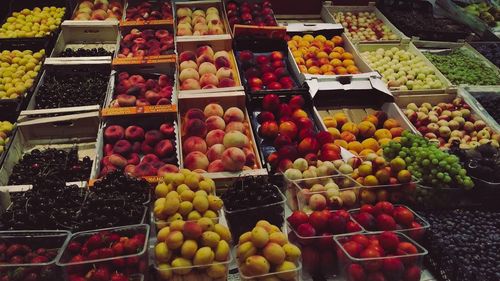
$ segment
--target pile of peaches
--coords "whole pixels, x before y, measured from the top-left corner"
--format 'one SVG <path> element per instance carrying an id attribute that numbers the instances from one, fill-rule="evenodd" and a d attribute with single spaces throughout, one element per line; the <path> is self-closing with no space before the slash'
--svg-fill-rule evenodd
<path id="1" fill-rule="evenodd" d="M 288 41 L 288 45 L 299 68 L 300 72 L 307 74 L 320 75 L 332 75 L 355 74 L 360 73 L 360 72 L 354 61 L 354 57 L 352 53 L 345 51 L 344 47 L 344 39 L 340 36 L 333 36 L 329 41 L 324 35 L 318 35 L 315 37 L 309 34 L 303 36 L 295 35 Z"/>
<path id="2" fill-rule="evenodd" d="M 234 67 L 227 51 L 218 51 L 214 53 L 214 51 L 209 45 L 204 45 L 197 48 L 196 51 L 183 51 L 179 56 L 179 70 L 180 90 L 192 90 L 231 87 L 236 87 Z"/>
<path id="3" fill-rule="evenodd" d="M 216 103 L 210 103 L 203 110 L 199 108 L 192 108 L 187 111 L 183 118 L 182 129 L 182 146 L 184 158 L 184 167 L 195 172 L 221 172 L 226 171 L 235 172 L 252 169 L 255 165 L 256 156 L 252 148 L 252 142 L 249 137 L 249 127 L 243 111 L 236 107 L 229 107 L 224 110 L 222 106 Z"/>
<path id="4" fill-rule="evenodd" d="M 108 21 L 113 20 L 120 20 L 122 17 L 123 7 L 119 0 L 112 0 L 108 2 L 107 0 L 100 0 L 90 1 L 86 0 L 82 1 L 78 4 L 78 9 L 73 16 L 73 20 L 104 20 Z"/>
<path id="5" fill-rule="evenodd" d="M 174 48 L 174 42 L 173 33 L 172 33 L 165 29 L 153 30 L 155 29 L 140 29 L 134 28 L 127 34 L 125 34 L 120 42 L 120 50 L 117 58 L 138 57 L 151 56 L 166 55 L 172 52 Z"/>
<path id="6" fill-rule="evenodd" d="M 193 36 L 212 35 L 218 35 L 225 34 L 224 25 L 220 17 L 218 9 L 215 7 L 211 7 L 205 10 L 201 9 L 192 9 L 188 7 L 182 7 L 177 9 L 177 36 L 188 36 L 195 35 Z"/>
<path id="7" fill-rule="evenodd" d="M 332 143 L 333 139 L 330 133 L 323 131 L 317 133 L 313 122 L 305 110 L 305 99 L 301 96 L 294 96 L 287 102 L 282 102 L 278 96 L 274 94 L 268 94 L 263 98 L 262 105 L 262 110 L 257 117 L 257 122 L 260 124 L 258 128 L 258 135 L 267 143 L 272 143 L 276 151 L 267 156 L 267 161 L 274 170 L 284 171 L 293 167 L 293 163 L 296 159 L 301 157 L 307 159 L 318 159 L 325 161 L 340 159 L 340 148 Z"/>

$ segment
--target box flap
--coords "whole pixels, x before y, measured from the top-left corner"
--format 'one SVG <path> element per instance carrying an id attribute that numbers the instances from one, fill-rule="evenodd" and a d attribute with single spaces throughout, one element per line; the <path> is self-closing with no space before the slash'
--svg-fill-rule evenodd
<path id="1" fill-rule="evenodd" d="M 337 35 L 341 35 L 344 31 L 344 27 L 340 24 L 326 23 L 292 23 L 286 25 L 287 33 L 291 36 L 298 34 L 310 33 L 314 36 L 319 35 L 323 35 L 329 38 Z"/>
<path id="2" fill-rule="evenodd" d="M 316 104 L 320 102 L 322 106 L 330 104 L 341 105 L 360 105 L 367 104 L 372 105 L 395 101 L 393 96 L 383 82 L 373 73 L 366 73 L 359 77 L 343 77 L 315 79 L 307 80 L 306 82 L 309 88 L 310 93 L 314 103 Z"/>

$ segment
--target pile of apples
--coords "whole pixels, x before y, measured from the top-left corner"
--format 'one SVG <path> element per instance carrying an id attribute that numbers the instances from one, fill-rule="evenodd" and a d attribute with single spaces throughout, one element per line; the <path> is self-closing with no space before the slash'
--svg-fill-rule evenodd
<path id="1" fill-rule="evenodd" d="M 140 1 L 136 3 L 127 2 L 126 17 L 125 21 L 133 21 L 131 20 L 139 21 L 162 20 L 173 19 L 172 10 L 172 4 L 170 1 L 154 2 Z"/>
<path id="2" fill-rule="evenodd" d="M 182 144 L 184 159 L 184 167 L 190 170 L 198 172 L 221 172 L 226 171 L 235 172 L 252 169 L 255 165 L 255 154 L 252 148 L 249 136 L 249 127 L 243 111 L 236 107 L 230 107 L 224 110 L 222 106 L 216 103 L 210 103 L 202 110 L 198 108 L 191 108 L 185 113 L 182 125 Z"/>
<path id="3" fill-rule="evenodd" d="M 175 220 L 170 225 L 160 230 L 157 235 L 158 242 L 155 246 L 155 258 L 157 270 L 157 276 L 159 280 L 202 280 L 211 279 L 218 280 L 227 278 L 231 247 L 230 248 L 231 234 L 228 228 L 222 224 L 214 223 L 210 218 L 202 218 L 197 221 L 189 221 Z"/>
<path id="4" fill-rule="evenodd" d="M 409 90 L 439 89 L 445 87 L 437 77 L 433 69 L 420 57 L 413 53 L 393 46 L 391 49 L 380 48 L 375 51 L 367 51 L 362 53 L 362 57 L 367 61 L 369 66 L 380 73 L 383 77 L 382 79 L 387 85 L 391 89 L 404 91 Z"/>
<path id="5" fill-rule="evenodd" d="M 303 268 L 310 276 L 317 277 L 321 276 L 325 278 L 333 274 L 336 262 L 335 250 L 336 246 L 332 236 L 346 233 L 361 232 L 362 228 L 351 217 L 348 212 L 344 210 L 334 211 L 322 210 L 324 211 L 315 211 L 308 215 L 304 212 L 300 211 L 294 211 L 287 219 L 292 231 L 289 235 L 292 241 L 296 241 L 301 245 Z"/>
<path id="6" fill-rule="evenodd" d="M 71 257 L 67 260 L 61 259 L 61 262 L 71 264 L 66 267 L 69 274 L 69 280 L 99 280 L 128 281 L 131 275 L 139 273 L 143 273 L 147 271 L 147 260 L 138 255 L 147 247 L 147 238 L 142 231 L 136 230 L 136 234 L 121 235 L 119 231 L 100 231 L 93 234 L 76 236 L 69 242 L 64 250 L 66 254 L 65 257 Z M 103 259 L 111 259 L 107 262 L 98 262 Z"/>
<path id="7" fill-rule="evenodd" d="M 374 205 L 366 204 L 362 205 L 359 210 L 351 210 L 350 212 L 355 221 L 359 223 L 366 231 L 392 231 L 397 230 L 409 235 L 413 239 L 417 241 L 421 240 L 425 234 L 425 230 L 421 224 L 417 221 L 415 213 L 407 207 L 402 205 L 396 206 L 389 202 L 385 201 L 381 201 Z"/>
<path id="8" fill-rule="evenodd" d="M 420 248 L 412 241 L 406 239 L 398 233 L 386 231 L 379 234 L 356 234 L 335 238 L 340 247 L 337 252 L 337 256 L 340 261 L 341 271 L 344 272 L 347 280 L 355 281 L 368 280 L 394 280 L 419 281 L 421 276 L 421 268 L 422 256 L 418 256 L 421 252 Z"/>
<path id="9" fill-rule="evenodd" d="M 5 50 L 1 52 L 0 57 L 1 64 L 0 67 L 0 73 L 2 73 L 2 78 L 0 78 L 0 99 L 16 99 L 26 93 L 28 89 L 32 88 L 36 77 L 37 77 L 42 65 L 42 61 L 46 50 L 42 49 L 35 53 L 30 50 L 19 51 L 21 50 Z"/>
<path id="10" fill-rule="evenodd" d="M 344 50 L 344 39 L 340 36 L 333 36 L 330 40 L 322 35 L 318 35 L 315 37 L 309 34 L 301 36 L 295 35 L 288 42 L 289 47 L 301 73 L 317 75 L 333 75 L 356 74 L 360 72 L 355 63 L 353 54 Z"/>
<path id="11" fill-rule="evenodd" d="M 219 197 L 215 195 L 215 185 L 214 181 L 197 173 L 184 169 L 177 173 L 168 173 L 164 175 L 164 179 L 155 188 L 155 195 L 156 199 L 153 212 L 157 229 L 161 229 L 174 220 L 178 220 L 195 221 L 203 217 L 216 221 L 219 217 L 219 213 L 223 205 L 223 201 Z"/>
<path id="12" fill-rule="evenodd" d="M 256 279 L 260 276 L 264 275 L 268 278 L 279 280 L 296 280 L 298 272 L 297 268 L 299 267 L 301 252 L 299 248 L 289 242 L 286 235 L 276 226 L 271 224 L 267 221 L 261 219 L 252 230 L 244 233 L 239 238 L 238 245 L 236 249 L 238 268 L 244 280 Z"/>
<path id="13" fill-rule="evenodd" d="M 197 48 L 196 51 L 184 51 L 180 53 L 178 58 L 179 62 L 179 70 L 180 90 L 194 90 L 232 87 L 236 86 L 234 66 L 228 52 L 223 50 L 215 52 L 210 46 L 205 45 Z"/>
<path id="14" fill-rule="evenodd" d="M 463 149 L 473 148 L 485 143 L 490 143 L 495 147 L 499 147 L 500 136 L 499 132 L 493 131 L 486 123 L 471 112 L 471 107 L 460 97 L 454 99 L 451 103 L 442 102 L 435 105 L 425 102 L 418 106 L 414 103 L 409 103 L 404 111 L 406 116 L 423 136 L 439 145 L 440 147 L 449 148 L 452 142 L 456 141 L 460 142 L 460 147 Z"/>
<path id="15" fill-rule="evenodd" d="M 45 7 L 41 8 L 37 7 L 31 10 L 26 8 L 12 13 L 0 27 L 0 39 L 7 38 L 38 38 L 48 36 L 57 30 L 64 18 L 66 8 L 62 7 L 62 8 L 52 6 L 50 7 Z"/>
<path id="16" fill-rule="evenodd" d="M 174 42 L 173 33 L 172 33 L 165 29 L 153 30 L 155 29 L 145 29 L 141 30 L 134 28 L 129 33 L 124 36 L 120 42 L 120 50 L 117 58 L 143 57 L 148 56 L 156 56 L 169 54 L 174 48 Z"/>
<path id="17" fill-rule="evenodd" d="M 285 57 L 281 51 L 274 51 L 267 55 L 262 54 L 255 56 L 253 52 L 248 50 L 244 50 L 238 53 L 238 60 L 244 71 L 246 80 L 252 91 L 271 90 L 292 89 L 295 85 L 295 83 L 291 77 L 286 65 Z"/>
<path id="18" fill-rule="evenodd" d="M 225 33 L 224 25 L 220 17 L 218 9 L 215 7 L 211 7 L 205 10 L 199 9 L 192 9 L 188 7 L 182 7 L 177 9 L 177 36 L 188 36 L 192 35 L 196 36 L 209 35 L 219 35 Z"/>
<path id="19" fill-rule="evenodd" d="M 138 177 L 149 176 L 163 176 L 165 173 L 178 171 L 177 162 L 177 156 L 175 146 L 175 126 L 171 123 L 167 122 L 162 124 L 156 129 L 146 130 L 140 126 L 132 125 L 125 128 L 119 125 L 109 125 L 104 130 L 104 156 L 101 162 L 100 176 L 103 176 L 117 169 L 124 169 L 125 173 Z"/>
<path id="20" fill-rule="evenodd" d="M 356 155 L 365 156 L 371 153 L 376 153 L 382 155 L 381 146 L 393 140 L 398 140 L 404 130 L 398 120 L 388 117 L 386 113 L 382 111 L 378 111 L 374 113 L 366 115 L 360 123 L 351 122 L 346 114 L 342 112 L 338 112 L 328 116 L 324 116 L 322 120 L 328 131 L 334 139 L 333 143 L 346 149 Z"/>
<path id="21" fill-rule="evenodd" d="M 389 40 L 397 40 L 398 36 L 392 32 L 391 28 L 385 24 L 382 20 L 378 18 L 374 12 L 334 12 L 334 18 L 337 23 L 341 23 L 346 30 L 345 34 L 349 38 L 355 41 L 366 41 Z"/>
<path id="22" fill-rule="evenodd" d="M 98 0 L 90 1 L 86 0 L 78 3 L 78 9 L 73 16 L 73 20 L 116 20 L 122 20 L 123 6 L 119 0 L 112 0 L 108 2 L 108 0 Z"/>
<path id="23" fill-rule="evenodd" d="M 330 133 L 324 131 L 316 133 L 313 121 L 309 118 L 308 113 L 304 110 L 305 102 L 302 96 L 295 96 L 291 97 L 288 103 L 281 102 L 279 97 L 274 94 L 267 94 L 262 101 L 262 112 L 257 116 L 257 120 L 260 125 L 258 128 L 258 135 L 265 140 L 273 143 L 277 151 L 272 153 L 267 156 L 267 160 L 273 169 L 283 171 L 293 167 L 293 161 L 300 157 L 307 159 L 313 159 L 317 157 L 323 161 L 340 159 L 340 147 L 332 145 L 333 139 Z"/>
<path id="24" fill-rule="evenodd" d="M 228 20 L 231 28 L 236 24 L 248 25 L 267 26 L 276 26 L 278 25 L 274 17 L 274 13 L 272 7 L 271 1 L 266 0 L 261 2 L 251 1 L 245 1 L 241 2 L 233 1 L 228 1 L 226 4 L 226 8 Z"/>
<path id="25" fill-rule="evenodd" d="M 145 79 L 143 75 L 138 74 L 132 75 L 126 72 L 120 72 L 118 75 L 118 81 L 115 87 L 114 99 L 111 103 L 110 107 L 129 107 L 136 106 L 159 105 L 172 104 L 173 83 L 173 79 L 165 74 L 159 75 L 157 79 L 149 78 Z"/>

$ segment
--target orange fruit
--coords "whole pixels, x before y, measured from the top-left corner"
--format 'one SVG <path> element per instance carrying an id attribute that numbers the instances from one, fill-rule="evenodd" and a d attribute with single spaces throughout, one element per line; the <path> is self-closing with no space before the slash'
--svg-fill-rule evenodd
<path id="1" fill-rule="evenodd" d="M 344 67 L 346 67 L 351 66 L 355 64 L 353 60 L 348 59 L 344 59 L 342 63 Z"/>
<path id="2" fill-rule="evenodd" d="M 332 59 L 340 59 L 342 58 L 342 54 L 341 54 L 337 52 L 332 52 L 329 54 L 329 58 Z"/>
<path id="3" fill-rule="evenodd" d="M 338 59 L 332 59 L 330 62 L 331 65 L 335 67 L 343 66 L 342 65 L 342 61 Z"/>
<path id="4" fill-rule="evenodd" d="M 338 66 L 335 68 L 335 72 L 339 75 L 347 74 L 348 73 L 346 68 L 342 66 Z"/>
<path id="5" fill-rule="evenodd" d="M 335 52 L 337 52 L 341 54 L 345 52 L 344 48 L 342 47 L 337 46 L 338 47 L 336 47 L 332 50 Z"/>
<path id="6" fill-rule="evenodd" d="M 348 52 L 344 52 L 343 54 L 342 52 L 342 59 L 351 59 L 351 60 L 353 59 L 353 55 L 352 54 Z"/>
<path id="7" fill-rule="evenodd" d="M 356 74 L 359 73 L 359 69 L 354 65 L 350 65 L 346 67 L 346 68 L 348 72 L 348 73 L 352 74 Z"/>
<path id="8" fill-rule="evenodd" d="M 343 38 L 340 36 L 335 36 L 330 40 L 333 41 L 335 45 L 339 45 L 343 44 Z"/>

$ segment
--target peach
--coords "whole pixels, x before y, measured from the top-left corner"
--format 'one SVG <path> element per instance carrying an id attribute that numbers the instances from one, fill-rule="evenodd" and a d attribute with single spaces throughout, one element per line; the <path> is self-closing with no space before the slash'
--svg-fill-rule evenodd
<path id="1" fill-rule="evenodd" d="M 211 173 L 216 172 L 224 172 L 225 170 L 224 166 L 221 160 L 220 159 L 216 159 L 209 164 L 207 172 Z"/>
<path id="2" fill-rule="evenodd" d="M 224 78 L 228 78 L 233 79 L 233 72 L 231 68 L 227 67 L 221 67 L 217 70 L 216 75 L 219 80 L 220 80 Z"/>
<path id="3" fill-rule="evenodd" d="M 196 136 L 204 138 L 206 136 L 207 132 L 205 122 L 199 119 L 191 119 L 186 122 L 185 131 L 186 129 L 186 134 L 190 136 Z"/>
<path id="4" fill-rule="evenodd" d="M 205 116 L 203 111 L 201 109 L 197 108 L 191 108 L 186 112 L 185 117 L 187 119 L 196 119 L 205 120 Z"/>
<path id="5" fill-rule="evenodd" d="M 178 8 L 176 14 L 178 18 L 189 17 L 193 16 L 192 15 L 192 10 L 190 8 L 186 7 L 180 7 L 182 8 Z"/>
<path id="6" fill-rule="evenodd" d="M 205 11 L 201 10 L 202 9 L 198 9 L 196 10 L 192 13 L 192 17 L 196 17 L 198 16 L 205 17 Z"/>
<path id="7" fill-rule="evenodd" d="M 222 67 L 230 67 L 231 65 L 231 64 L 228 58 L 224 57 L 225 56 L 221 56 L 216 59 L 215 60 L 215 65 L 217 69 L 221 68 Z"/>
<path id="8" fill-rule="evenodd" d="M 375 139 L 379 140 L 387 138 L 388 139 L 392 139 L 392 135 L 391 132 L 387 129 L 378 129 L 374 134 Z"/>
<path id="9" fill-rule="evenodd" d="M 193 35 L 193 33 L 191 29 L 189 28 L 183 27 L 181 27 L 177 29 L 177 35 L 180 36 L 189 36 Z"/>
<path id="10" fill-rule="evenodd" d="M 400 137 L 405 129 L 401 127 L 394 127 L 389 130 L 393 138 L 398 137 Z"/>
<path id="11" fill-rule="evenodd" d="M 386 129 L 390 130 L 392 128 L 399 127 L 400 125 L 400 124 L 397 120 L 392 118 L 388 118 L 383 124 L 383 127 Z"/>
<path id="12" fill-rule="evenodd" d="M 213 56 L 209 54 L 204 54 L 200 56 L 196 59 L 196 63 L 197 61 L 198 65 L 200 65 L 205 62 L 207 62 L 213 64 L 215 62 Z"/>
<path id="13" fill-rule="evenodd" d="M 189 61 L 183 61 L 180 65 L 180 70 L 181 72 L 186 69 L 190 68 L 193 69 L 198 70 L 198 66 L 196 62 L 192 60 L 187 60 Z"/>
<path id="14" fill-rule="evenodd" d="M 310 137 L 305 137 L 298 145 L 298 151 L 301 155 L 305 155 L 309 153 L 317 153 L 319 149 L 319 144 L 316 138 Z"/>
<path id="15" fill-rule="evenodd" d="M 209 160 L 210 161 L 212 162 L 218 159 L 222 159 L 222 155 L 225 150 L 225 148 L 223 144 L 216 144 L 212 146 L 211 146 L 206 153 Z"/>
<path id="16" fill-rule="evenodd" d="M 223 143 L 226 148 L 235 147 L 242 148 L 249 145 L 249 141 L 248 137 L 241 132 L 237 131 L 230 131 L 225 134 L 223 139 Z"/>
<path id="17" fill-rule="evenodd" d="M 365 116 L 363 120 L 364 121 L 366 121 L 370 122 L 376 126 L 378 126 L 378 119 L 375 115 L 371 114 L 370 114 L 366 116 Z"/>
<path id="18" fill-rule="evenodd" d="M 187 29 L 191 30 L 192 28 L 191 23 L 187 22 L 181 22 L 183 23 L 179 23 L 177 26 L 178 31 L 180 29 Z"/>
<path id="19" fill-rule="evenodd" d="M 359 130 L 356 124 L 352 122 L 346 122 L 346 123 L 342 125 L 341 130 L 342 132 L 346 131 L 350 132 L 355 135 L 358 135 L 359 131 Z"/>
<path id="20" fill-rule="evenodd" d="M 192 23 L 192 18 L 190 17 L 185 17 L 178 19 L 178 24 L 185 23 L 193 24 Z"/>
<path id="21" fill-rule="evenodd" d="M 211 47 L 207 45 L 203 45 L 203 46 L 198 47 L 196 51 L 196 55 L 199 56 L 203 55 L 204 54 L 208 54 L 212 57 L 214 56 L 214 52 L 212 48 Z"/>
<path id="22" fill-rule="evenodd" d="M 219 11 L 218 10 L 216 7 L 211 7 L 206 10 L 206 15 L 213 14 L 219 15 Z"/>
<path id="23" fill-rule="evenodd" d="M 235 147 L 230 147 L 225 150 L 222 155 L 221 161 L 223 165 L 225 170 L 230 171 L 240 171 L 243 167 L 245 165 L 246 159 L 245 153 L 239 148 Z"/>
<path id="24" fill-rule="evenodd" d="M 215 116 L 222 117 L 224 113 L 223 107 L 216 103 L 211 103 L 207 105 L 206 105 L 203 112 L 205 117 Z"/>
<path id="25" fill-rule="evenodd" d="M 105 10 L 101 9 L 96 9 L 98 10 L 94 10 L 91 15 L 91 20 L 103 20 L 107 18 L 107 12 Z"/>
<path id="26" fill-rule="evenodd" d="M 197 30 L 193 32 L 193 36 L 200 36 L 207 35 L 208 33 L 208 31 L 202 30 Z"/>
<path id="27" fill-rule="evenodd" d="M 179 62 L 181 63 L 185 61 L 196 61 L 196 54 L 194 52 L 190 51 L 183 51 L 179 56 Z"/>
<path id="28" fill-rule="evenodd" d="M 228 123 L 225 129 L 226 132 L 235 131 L 239 131 L 243 133 L 245 132 L 245 125 L 241 122 L 237 121 L 233 121 L 229 123 Z"/>
<path id="29" fill-rule="evenodd" d="M 197 25 L 201 25 L 205 26 L 208 31 L 208 26 L 205 18 L 200 16 L 196 16 L 198 17 L 193 17 L 192 20 L 191 24 L 193 25 L 195 30 Z"/>
<path id="30" fill-rule="evenodd" d="M 234 87 L 236 86 L 236 82 L 233 79 L 229 78 L 222 78 L 219 82 L 219 87 L 223 88 L 228 87 Z"/>
<path id="31" fill-rule="evenodd" d="M 220 57 L 224 57 L 228 60 L 229 60 L 229 56 L 228 52 L 223 50 L 224 51 L 217 51 L 214 55 L 214 59 L 216 59 Z"/>
<path id="32" fill-rule="evenodd" d="M 376 128 L 374 124 L 372 122 L 368 121 L 363 121 L 358 124 L 359 134 L 364 137 L 367 138 L 368 138 L 372 137 L 376 130 Z"/>
<path id="33" fill-rule="evenodd" d="M 348 143 L 352 141 L 355 141 L 356 140 L 356 136 L 352 133 L 348 131 L 345 131 L 340 134 L 341 139 L 347 142 Z"/>
<path id="34" fill-rule="evenodd" d="M 298 131 L 298 129 L 294 122 L 290 121 L 284 121 L 286 122 L 282 122 L 279 126 L 279 132 L 281 135 L 285 135 L 289 137 L 289 138 L 293 140 L 297 135 Z"/>
<path id="35" fill-rule="evenodd" d="M 211 73 L 206 73 L 202 75 L 200 79 L 200 86 L 203 88 L 208 85 L 212 85 L 216 87 L 217 87 L 219 83 L 219 79 L 217 78 L 215 74 Z"/>
<path id="36" fill-rule="evenodd" d="M 197 23 L 194 27 L 194 32 L 198 31 L 199 32 L 202 34 L 204 34 L 208 33 L 208 27 L 205 23 L 199 22 L 201 23 Z"/>
<path id="37" fill-rule="evenodd" d="M 224 32 L 223 28 L 219 25 L 211 25 L 209 22 L 208 30 L 208 34 L 211 35 L 217 35 L 224 34 Z"/>
<path id="38" fill-rule="evenodd" d="M 292 118 L 296 119 L 303 118 L 303 117 L 307 118 L 308 116 L 307 112 L 306 112 L 302 109 L 298 109 L 294 110 L 292 114 Z"/>
<path id="39" fill-rule="evenodd" d="M 182 82 L 183 82 L 188 79 L 190 79 L 199 80 L 200 78 L 199 72 L 195 70 L 197 69 L 189 68 L 185 68 L 187 69 L 182 70 L 179 76 L 179 80 Z"/>
<path id="40" fill-rule="evenodd" d="M 209 164 L 208 158 L 207 157 L 204 153 L 197 151 L 193 151 L 186 156 L 184 160 L 184 167 L 190 170 L 194 170 L 199 169 L 206 170 Z"/>
<path id="41" fill-rule="evenodd" d="M 204 62 L 199 65 L 199 74 L 202 75 L 208 73 L 214 74 L 214 76 L 217 72 L 217 70 L 215 66 L 215 65 L 209 62 Z"/>
<path id="42" fill-rule="evenodd" d="M 222 144 L 225 136 L 225 132 L 223 130 L 217 129 L 215 130 L 213 130 L 207 133 L 207 135 L 205 139 L 208 146 L 209 147 L 210 147 L 216 144 Z"/>
<path id="43" fill-rule="evenodd" d="M 226 126 L 225 122 L 221 117 L 217 116 L 211 116 L 206 119 L 206 126 L 208 131 L 209 131 L 217 129 L 224 130 Z"/>
<path id="44" fill-rule="evenodd" d="M 340 127 L 341 127 L 346 123 L 348 122 L 348 119 L 345 113 L 339 112 L 337 113 L 336 113 L 332 116 L 336 119 L 337 123 L 337 128 Z"/>
<path id="45" fill-rule="evenodd" d="M 201 89 L 200 85 L 198 80 L 194 79 L 186 79 L 186 80 L 182 82 L 181 89 L 182 90 L 194 90 Z"/>
<path id="46" fill-rule="evenodd" d="M 243 122 L 245 117 L 243 111 L 240 109 L 236 107 L 229 107 L 225 112 L 223 118 L 227 125 L 229 122 L 236 121 Z"/>
<path id="47" fill-rule="evenodd" d="M 197 136 L 191 136 L 186 139 L 183 144 L 183 150 L 184 154 L 189 154 L 190 152 L 197 151 L 204 153 L 207 151 L 207 143 L 201 138 Z"/>

